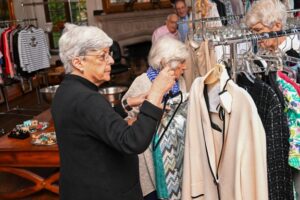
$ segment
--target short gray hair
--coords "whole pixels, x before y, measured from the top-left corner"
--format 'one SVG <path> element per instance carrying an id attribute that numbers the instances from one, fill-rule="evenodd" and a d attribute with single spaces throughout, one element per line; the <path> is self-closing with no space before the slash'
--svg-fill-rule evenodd
<path id="1" fill-rule="evenodd" d="M 110 37 L 108 37 L 106 33 L 97 27 L 93 26 L 79 26 L 72 24 L 66 23 L 65 28 L 62 35 L 59 40 L 59 54 L 62 61 L 64 65 L 66 73 L 72 72 L 73 67 L 71 61 L 74 57 L 79 56 L 85 55 L 87 51 L 103 49 L 111 46 L 113 41 Z"/>
<path id="2" fill-rule="evenodd" d="M 172 13 L 168 15 L 167 18 L 168 22 L 173 16 L 177 16 L 175 17 L 179 18 L 177 14 L 173 13 Z"/>
<path id="3" fill-rule="evenodd" d="M 278 0 L 261 0 L 254 3 L 251 9 L 247 12 L 246 17 L 246 24 L 248 27 L 252 27 L 254 25 L 258 23 L 261 23 L 266 26 L 271 27 L 272 27 L 275 22 L 281 22 L 283 26 L 286 24 L 287 16 L 286 9 L 285 5 Z"/>
<path id="4" fill-rule="evenodd" d="M 160 38 L 152 45 L 148 58 L 148 61 L 149 65 L 153 67 L 155 69 L 162 69 L 161 62 L 164 58 L 166 63 L 172 60 L 185 60 L 189 57 L 188 51 L 185 45 L 185 44 L 180 41 L 169 36 L 164 36 Z"/>

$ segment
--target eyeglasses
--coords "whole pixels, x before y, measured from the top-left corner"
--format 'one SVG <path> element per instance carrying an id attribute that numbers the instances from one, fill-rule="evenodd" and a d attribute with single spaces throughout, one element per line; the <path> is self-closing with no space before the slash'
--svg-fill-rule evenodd
<path id="1" fill-rule="evenodd" d="M 111 57 L 113 57 L 113 52 L 111 51 L 107 52 L 103 52 L 99 54 L 83 55 L 86 56 L 94 56 L 101 61 L 107 61 L 105 62 L 109 61 L 110 56 Z"/>

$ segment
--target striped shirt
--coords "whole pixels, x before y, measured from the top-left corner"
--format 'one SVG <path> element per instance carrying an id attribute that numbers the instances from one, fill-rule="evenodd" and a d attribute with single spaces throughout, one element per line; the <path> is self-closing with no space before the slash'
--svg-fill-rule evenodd
<path id="1" fill-rule="evenodd" d="M 20 64 L 23 71 L 32 72 L 50 67 L 50 57 L 49 50 L 46 38 L 43 30 L 39 28 L 35 28 L 31 27 L 29 29 L 25 29 L 23 30 L 19 33 L 18 42 L 19 49 L 18 49 L 20 60 Z"/>

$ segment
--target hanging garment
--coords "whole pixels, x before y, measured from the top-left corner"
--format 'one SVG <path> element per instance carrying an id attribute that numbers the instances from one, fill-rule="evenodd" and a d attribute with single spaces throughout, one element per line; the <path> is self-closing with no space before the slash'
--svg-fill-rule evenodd
<path id="1" fill-rule="evenodd" d="M 182 199 L 187 200 L 215 200 L 219 199 L 228 200 L 264 200 L 268 199 L 267 173 L 266 152 L 266 138 L 264 129 L 255 105 L 249 94 L 243 89 L 237 86 L 228 76 L 224 66 L 220 75 L 219 86 L 219 92 L 215 98 L 219 101 L 219 111 L 223 110 L 223 128 L 221 133 L 212 128 L 210 117 L 211 112 L 208 111 L 204 95 L 205 81 L 208 81 L 214 70 L 209 71 L 206 76 L 195 79 L 190 92 L 188 113 L 187 120 L 187 127 L 185 144 Z M 216 143 L 221 141 L 216 137 L 222 137 L 221 143 Z"/>
<path id="2" fill-rule="evenodd" d="M 226 16 L 230 16 L 234 15 L 233 12 L 233 10 L 232 5 L 230 0 L 222 0 L 224 3 L 226 10 Z M 226 21 L 229 23 L 227 24 L 231 25 L 235 24 L 235 21 L 232 19 L 230 19 Z"/>
<path id="3" fill-rule="evenodd" d="M 159 199 L 177 200 L 181 200 L 182 175 L 183 171 L 183 164 L 184 148 L 186 125 L 187 112 L 188 102 L 187 94 L 185 94 L 183 98 L 183 102 L 180 104 L 180 98 L 172 99 L 172 103 L 170 105 L 171 109 L 162 119 L 161 124 L 156 135 L 154 136 L 152 149 L 153 153 L 153 157 L 155 173 L 157 195 Z M 177 107 L 178 109 L 174 116 L 174 113 Z"/>
<path id="4" fill-rule="evenodd" d="M 36 71 L 30 73 L 26 71 L 25 71 L 21 68 L 19 52 L 18 40 L 19 34 L 21 30 L 21 27 L 13 32 L 13 50 L 14 48 L 13 54 L 14 66 L 15 64 L 16 71 L 18 75 L 24 77 L 24 78 L 28 78 L 33 77 L 36 73 Z"/>
<path id="5" fill-rule="evenodd" d="M 277 82 L 279 86 L 279 88 L 282 92 L 285 98 L 284 97 L 285 103 L 285 113 L 287 114 L 288 120 L 288 124 L 290 132 L 290 136 L 289 140 L 290 144 L 289 159 L 288 158 L 289 165 L 296 169 L 300 170 L 300 97 L 297 92 L 293 85 L 292 85 L 286 81 L 278 75 L 277 78 Z"/>
<path id="6" fill-rule="evenodd" d="M 230 16 L 234 15 L 233 12 L 233 10 L 232 5 L 230 0 L 220 0 L 219 2 L 223 3 L 225 11 L 225 15 L 220 13 L 220 8 L 219 10 L 220 5 L 222 7 L 219 3 L 218 5 L 218 0 L 214 0 L 214 1 L 217 5 L 217 6 L 219 13 L 220 17 L 225 16 Z M 222 24 L 225 25 L 229 24 L 230 25 L 236 24 L 234 23 L 236 22 L 232 19 L 227 19 L 229 20 L 222 20 Z"/>
<path id="7" fill-rule="evenodd" d="M 216 3 L 213 3 L 207 0 L 203 0 L 205 1 L 203 3 L 202 0 L 198 0 L 196 1 L 195 2 L 195 9 L 196 7 L 195 19 L 207 18 L 220 17 L 217 7 Z M 218 21 L 209 22 L 205 23 L 205 27 L 209 28 L 218 27 L 222 27 L 222 24 L 220 20 Z M 198 23 L 200 24 L 196 24 L 195 28 L 198 30 L 202 28 L 202 23 Z M 201 5 L 203 6 L 199 6 L 199 4 Z M 193 15 L 189 16 L 192 17 L 192 16 Z"/>
<path id="8" fill-rule="evenodd" d="M 245 76 L 240 75 L 237 80 L 237 84 L 246 90 L 250 94 L 254 101 L 256 105 L 258 112 L 263 124 L 266 133 L 267 149 L 268 182 L 269 200 L 293 200 L 293 192 L 292 173 L 291 169 L 288 164 L 287 159 L 288 161 L 289 143 L 288 141 L 289 137 L 289 130 L 287 124 L 287 119 L 283 111 L 283 108 L 276 94 L 272 88 L 268 85 L 262 81 L 256 79 L 254 83 L 250 82 Z"/>
<path id="9" fill-rule="evenodd" d="M 186 80 L 186 84 L 188 89 L 191 87 L 192 83 L 196 78 L 200 76 L 204 76 L 207 72 L 211 70 L 212 68 L 216 63 L 215 51 L 214 47 L 210 46 L 209 45 L 208 41 L 206 40 L 200 43 L 199 47 L 196 49 L 192 46 L 189 40 L 186 40 L 186 45 L 190 53 L 190 57 L 187 61 L 187 66 L 191 66 L 184 71 L 184 79 Z"/>
<path id="10" fill-rule="evenodd" d="M 222 17 L 226 17 L 226 8 L 224 3 L 218 0 L 213 0 L 214 3 L 216 3 L 217 8 L 219 16 Z M 227 25 L 227 20 L 223 20 L 221 21 L 224 26 Z"/>
<path id="11" fill-rule="evenodd" d="M 2 64 L 3 66 L 3 55 L 1 51 L 0 52 L 0 85 L 4 84 L 3 77 Z"/>
<path id="12" fill-rule="evenodd" d="M 30 27 L 19 32 L 18 43 L 18 48 L 20 60 L 20 65 L 23 70 L 24 71 L 31 72 L 51 67 L 50 66 L 50 55 L 47 41 L 46 40 L 45 35 L 43 30 L 39 28 Z"/>
<path id="13" fill-rule="evenodd" d="M 2 49 L 4 57 L 5 67 L 5 74 L 10 77 L 13 78 L 15 74 L 15 72 L 12 61 L 11 60 L 9 46 L 9 35 L 12 30 L 12 28 L 8 28 L 3 32 L 1 36 L 2 42 Z"/>
<path id="14" fill-rule="evenodd" d="M 292 85 L 297 92 L 299 97 L 300 95 L 300 87 L 294 80 L 290 79 L 287 75 L 280 71 L 277 72 L 277 76 L 278 76 L 282 79 L 283 79 L 288 83 Z"/>
<path id="15" fill-rule="evenodd" d="M 230 0 L 231 2 L 232 7 L 234 15 L 243 15 L 244 13 L 243 4 L 242 0 Z"/>
<path id="16" fill-rule="evenodd" d="M 189 15 L 184 16 L 186 17 L 180 17 L 179 22 L 183 22 L 183 23 L 179 23 L 178 26 L 178 30 L 180 34 L 180 40 L 183 42 L 185 42 L 186 39 L 189 31 L 189 26 L 187 22 L 186 21 L 190 20 L 189 19 Z M 185 21 L 187 23 L 184 23 Z"/>
<path id="17" fill-rule="evenodd" d="M 294 3 L 294 9 L 300 9 L 300 1 L 299 0 L 295 0 Z M 298 13 L 299 13 L 299 12 L 298 11 Z"/>

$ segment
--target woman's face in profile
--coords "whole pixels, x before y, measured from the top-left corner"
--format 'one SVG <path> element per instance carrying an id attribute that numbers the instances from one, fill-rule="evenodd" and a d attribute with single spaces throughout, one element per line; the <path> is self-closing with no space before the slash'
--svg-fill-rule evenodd
<path id="1" fill-rule="evenodd" d="M 110 80 L 111 64 L 115 63 L 114 62 L 113 59 L 110 55 L 109 48 L 105 48 L 103 49 L 94 51 L 90 51 L 84 56 L 85 64 L 85 68 L 84 72 L 85 74 L 88 78 L 90 80 L 97 85 Z"/>
<path id="2" fill-rule="evenodd" d="M 179 62 L 179 64 L 178 64 L 176 69 L 175 70 L 175 76 L 177 80 L 178 80 L 181 75 L 183 74 L 187 67 L 186 65 L 186 61 L 181 61 L 183 62 Z"/>
<path id="3" fill-rule="evenodd" d="M 251 30 L 255 33 L 264 33 L 274 31 L 278 31 L 282 29 L 281 23 L 273 23 L 275 24 L 271 27 L 269 27 L 259 22 L 251 27 Z M 276 49 L 279 44 L 278 43 L 278 39 L 276 38 L 272 39 L 261 40 L 259 43 L 259 44 L 262 48 L 272 50 Z"/>

